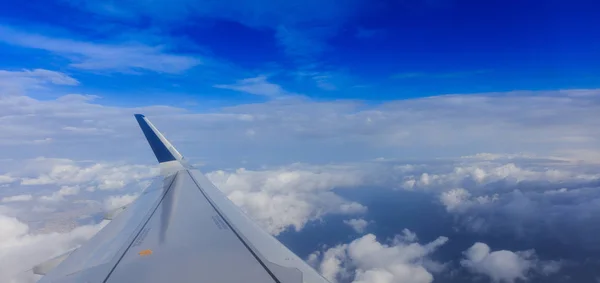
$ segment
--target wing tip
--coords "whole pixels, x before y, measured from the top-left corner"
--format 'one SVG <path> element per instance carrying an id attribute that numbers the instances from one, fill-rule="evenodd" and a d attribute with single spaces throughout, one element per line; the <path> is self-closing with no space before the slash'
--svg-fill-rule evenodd
<path id="1" fill-rule="evenodd" d="M 156 158 L 159 163 L 167 162 L 177 160 L 177 158 L 169 148 L 170 144 L 168 142 L 160 133 L 157 129 L 153 127 L 143 114 L 134 114 L 135 117 L 141 129 L 154 153 Z M 165 140 L 161 140 L 161 136 L 163 139 Z"/>

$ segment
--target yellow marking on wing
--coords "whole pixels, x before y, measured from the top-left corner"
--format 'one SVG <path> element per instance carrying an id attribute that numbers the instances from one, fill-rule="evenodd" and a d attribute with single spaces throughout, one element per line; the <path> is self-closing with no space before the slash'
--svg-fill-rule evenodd
<path id="1" fill-rule="evenodd" d="M 139 252 L 139 255 L 142 256 L 147 256 L 152 254 L 152 250 L 148 249 L 144 250 L 143 250 Z"/>

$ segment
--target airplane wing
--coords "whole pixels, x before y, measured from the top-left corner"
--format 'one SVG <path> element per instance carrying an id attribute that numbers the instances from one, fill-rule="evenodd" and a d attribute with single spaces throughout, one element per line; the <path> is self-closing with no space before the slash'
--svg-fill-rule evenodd
<path id="1" fill-rule="evenodd" d="M 157 180 L 131 204 L 109 214 L 112 221 L 82 246 L 35 268 L 40 273 L 46 275 L 38 282 L 45 283 L 114 283 L 118 282 L 169 283 L 208 282 L 229 283 L 252 282 L 299 283 L 328 283 L 323 277 L 276 239 L 261 228 L 233 203 L 199 171 L 188 164 L 183 157 L 149 121 L 144 115 L 136 114 L 136 118 L 160 165 L 162 177 Z"/>

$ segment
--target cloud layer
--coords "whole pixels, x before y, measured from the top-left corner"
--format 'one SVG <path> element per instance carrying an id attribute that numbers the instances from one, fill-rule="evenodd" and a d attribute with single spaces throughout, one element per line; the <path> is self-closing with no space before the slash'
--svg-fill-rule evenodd
<path id="1" fill-rule="evenodd" d="M 600 137 L 598 121 L 594 117 L 599 110 L 598 90 L 573 90 L 566 91 L 444 96 L 382 103 L 369 105 L 356 101 L 320 102 L 298 97 L 222 108 L 202 113 L 195 113 L 177 107 L 155 106 L 135 108 L 111 107 L 100 104 L 97 96 L 83 95 L 66 95 L 57 99 L 41 100 L 21 95 L 5 95 L 0 98 L 0 105 L 3 109 L 3 118 L 0 122 L 0 143 L 7 146 L 10 152 L 30 153 L 29 159 L 52 152 L 61 157 L 76 159 L 95 159 L 100 156 L 142 156 L 148 153 L 139 149 L 143 141 L 130 114 L 142 111 L 169 136 L 183 153 L 201 155 L 202 160 L 219 166 L 219 162 L 241 166 L 244 161 L 253 165 L 286 164 L 300 161 L 312 163 L 353 161 L 380 158 L 420 158 L 455 157 L 483 152 L 524 152 L 540 156 L 551 156 L 590 161 L 598 160 L 597 141 Z M 93 153 L 71 145 L 84 143 L 96 149 Z"/>
<path id="2" fill-rule="evenodd" d="M 600 212 L 598 140 L 600 133 L 596 116 L 599 111 L 598 90 L 579 90 L 445 96 L 378 103 L 354 101 L 316 101 L 296 96 L 264 102 L 218 108 L 200 113 L 172 106 L 123 107 L 103 105 L 97 96 L 73 94 L 41 99 L 28 94 L 36 87 L 76 84 L 77 80 L 65 74 L 51 71 L 6 71 L 0 79 L 3 93 L 0 97 L 0 145 L 6 154 L 0 162 L 1 212 L 7 224 L 6 239 L 17 243 L 34 235 L 65 242 L 57 247 L 66 248 L 73 242 L 66 233 L 83 224 L 89 224 L 96 214 L 123 205 L 132 200 L 156 173 L 153 156 L 131 114 L 141 112 L 147 115 L 190 160 L 210 164 L 201 167 L 229 198 L 275 236 L 287 231 L 299 231 L 332 215 L 342 215 L 348 224 L 360 233 L 377 228 L 377 220 L 366 228 L 363 221 L 370 220 L 368 208 L 358 200 L 342 197 L 345 189 L 359 190 L 374 189 L 403 190 L 425 194 L 453 220 L 455 229 L 476 235 L 508 235 L 522 239 L 529 246 L 522 249 L 498 248 L 506 251 L 535 249 L 537 258 L 560 260 L 534 245 L 539 237 L 582 254 L 600 245 L 596 236 Z M 398 229 L 401 236 L 390 242 L 368 234 L 348 244 L 341 244 L 318 255 L 320 270 L 327 277 L 343 280 L 395 282 L 401 278 L 414 282 L 430 282 L 443 265 L 430 257 L 434 251 L 444 249 L 445 237 L 421 246 L 415 233 Z M 537 265 L 533 257 L 522 253 L 490 251 L 481 258 L 466 255 L 464 267 L 476 274 L 507 281 L 523 277 Z M 268 94 L 284 90 L 259 77 L 249 83 L 268 84 L 268 91 L 254 94 Z M 494 267 L 497 261 L 509 264 L 506 270 Z M 576 265 L 582 258 L 568 258 Z M 377 257 L 388 258 L 386 262 L 376 261 Z M 480 244 L 471 251 L 482 250 Z M 60 234 L 60 240 L 51 235 Z"/>

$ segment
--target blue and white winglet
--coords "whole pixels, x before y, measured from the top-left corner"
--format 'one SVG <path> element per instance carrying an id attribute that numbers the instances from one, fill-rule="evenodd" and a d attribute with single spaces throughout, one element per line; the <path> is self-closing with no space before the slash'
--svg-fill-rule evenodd
<path id="1" fill-rule="evenodd" d="M 34 268 L 37 273 L 45 275 L 39 282 L 46 283 L 69 283 L 73 282 L 100 283 L 132 282 L 155 283 L 177 282 L 182 283 L 212 282 L 229 283 L 250 282 L 263 283 L 327 283 L 328 281 L 276 239 L 260 227 L 247 215 L 235 205 L 198 170 L 190 166 L 168 140 L 142 114 L 135 114 L 136 118 L 161 167 L 161 177 L 142 193 L 138 199 L 125 208 L 121 208 L 118 214 L 109 216 L 113 220 L 82 246 L 63 255 L 52 259 Z"/>

